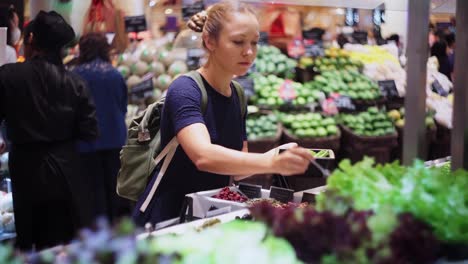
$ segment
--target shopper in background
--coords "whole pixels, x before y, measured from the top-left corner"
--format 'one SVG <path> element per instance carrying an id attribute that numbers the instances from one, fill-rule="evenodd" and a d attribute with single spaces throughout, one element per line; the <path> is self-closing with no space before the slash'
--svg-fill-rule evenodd
<path id="1" fill-rule="evenodd" d="M 248 153 L 245 123 L 246 117 L 241 115 L 240 98 L 231 82 L 234 75 L 241 76 L 248 71 L 256 57 L 259 34 L 259 24 L 253 11 L 244 4 L 232 2 L 221 2 L 211 6 L 207 11 L 203 25 L 190 24 L 202 32 L 203 44 L 208 54 L 208 61 L 197 72 L 202 76 L 207 92 L 208 101 L 205 113 L 201 112 L 201 94 L 200 89 L 194 80 L 185 76 L 177 78 L 169 87 L 161 119 L 161 141 L 164 148 L 175 135 L 179 146 L 154 196 L 150 194 L 160 169 L 155 169 L 155 174 L 137 203 L 134 213 L 134 220 L 141 226 L 148 222 L 155 223 L 178 216 L 186 194 L 227 186 L 232 175 L 237 181 L 253 174 L 271 173 L 291 175 L 304 173 L 313 158 L 309 151 L 296 145 L 279 155 L 275 155 L 276 149 L 263 154 Z M 144 213 L 140 209 L 145 200 L 150 202 Z"/>
<path id="2" fill-rule="evenodd" d="M 79 158 L 75 143 L 77 139 L 90 140 L 96 138 L 98 132 L 94 106 L 91 101 L 85 84 L 79 77 L 66 71 L 62 63 L 60 55 L 61 48 L 75 37 L 74 31 L 59 14 L 53 11 L 47 13 L 42 11 L 28 25 L 25 30 L 25 62 L 5 65 L 0 68 L 0 122 L 6 120 L 8 134 L 12 144 L 9 159 L 9 165 L 12 184 L 16 230 L 17 234 L 16 241 L 18 247 L 25 250 L 33 248 L 40 249 L 71 241 L 79 225 L 82 211 L 79 204 L 87 202 L 86 198 L 90 192 L 81 183 L 79 171 Z"/>
<path id="3" fill-rule="evenodd" d="M 448 49 L 448 58 L 451 70 L 451 77 L 453 81 L 454 77 L 453 75 L 454 73 L 454 68 L 455 50 L 455 33 L 450 33 L 446 35 L 445 39 L 447 43 Z"/>
<path id="4" fill-rule="evenodd" d="M 431 50 L 431 56 L 433 56 L 437 57 L 439 65 L 439 72 L 445 75 L 451 80 L 451 78 L 452 68 L 451 68 L 448 55 L 447 44 L 445 40 L 438 40 L 432 45 Z"/>
<path id="5" fill-rule="evenodd" d="M 79 52 L 78 65 L 72 70 L 86 81 L 96 106 L 96 112 L 100 134 L 96 140 L 91 142 L 79 142 L 78 147 L 81 154 L 83 173 L 93 191 L 92 194 L 94 202 L 89 205 L 94 219 L 97 216 L 107 216 L 111 221 L 124 214 L 130 215 L 130 205 L 125 207 L 125 201 L 116 194 L 116 179 L 120 166 L 119 153 L 126 140 L 126 132 L 125 117 L 127 109 L 127 87 L 121 74 L 112 66 L 110 56 L 110 46 L 105 35 L 101 33 L 89 33 L 81 38 L 79 42 Z"/>
<path id="6" fill-rule="evenodd" d="M 16 11 L 13 6 L 8 7 L 0 7 L 0 27 L 7 27 L 7 34 L 6 59 L 4 63 L 0 62 L 0 66 L 3 64 L 11 63 L 15 63 L 17 60 L 17 55 L 16 51 L 14 47 L 19 41 L 21 37 L 21 32 L 19 28 L 19 20 Z"/>

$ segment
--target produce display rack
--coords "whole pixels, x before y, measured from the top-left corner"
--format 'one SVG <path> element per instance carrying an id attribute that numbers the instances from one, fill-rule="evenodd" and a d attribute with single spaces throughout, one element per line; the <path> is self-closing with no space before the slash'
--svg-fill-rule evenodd
<path id="1" fill-rule="evenodd" d="M 426 130 L 426 149 L 423 155 L 424 160 L 430 159 L 431 158 L 430 154 L 431 148 L 433 145 L 438 143 L 437 138 L 437 127 L 434 126 Z M 392 154 L 392 159 L 395 160 L 402 160 L 403 142 L 403 135 L 404 130 L 400 127 L 396 127 L 396 128 L 398 135 L 398 143 L 397 147 L 393 149 Z"/>
<path id="2" fill-rule="evenodd" d="M 398 137 L 397 133 L 392 134 L 383 136 L 361 136 L 357 135 L 351 130 L 345 126 L 340 126 L 343 132 L 342 139 L 342 152 L 343 156 L 350 158 L 352 162 L 356 162 L 361 160 L 365 155 L 374 157 L 377 163 L 388 163 L 391 159 L 391 155 L 392 149 L 398 145 Z"/>
<path id="3" fill-rule="evenodd" d="M 283 136 L 281 142 L 282 144 L 286 143 L 295 142 L 299 145 L 306 148 L 329 149 L 333 150 L 336 154 L 340 149 L 340 143 L 341 133 L 339 129 L 336 135 L 324 137 L 304 138 L 299 138 L 292 134 L 288 129 L 283 129 Z"/>

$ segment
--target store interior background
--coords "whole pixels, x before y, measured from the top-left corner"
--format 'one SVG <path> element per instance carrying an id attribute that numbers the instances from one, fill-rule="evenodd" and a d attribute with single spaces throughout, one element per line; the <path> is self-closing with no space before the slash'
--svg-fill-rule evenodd
<path id="1" fill-rule="evenodd" d="M 407 44 L 407 6 L 408 0 L 392 0 L 346 1 L 346 6 L 343 6 L 344 1 L 335 1 L 311 0 L 293 1 L 289 0 L 277 1 L 243 0 L 252 4 L 258 9 L 262 31 L 268 31 L 273 20 L 277 17 L 279 13 L 283 13 L 286 37 L 282 39 L 277 37 L 277 45 L 282 46 L 286 42 L 299 35 L 302 29 L 317 27 L 323 28 L 328 32 L 337 32 L 338 28 L 343 26 L 345 17 L 345 7 L 354 7 L 358 9 L 360 19 L 358 29 L 366 31 L 372 28 L 373 24 L 372 9 L 384 7 L 386 23 L 381 24 L 382 37 L 386 38 L 392 34 L 399 34 L 405 48 Z M 181 12 L 182 6 L 184 1 L 180 0 L 113 0 L 114 5 L 123 11 L 126 16 L 145 15 L 152 35 L 155 39 L 164 33 L 159 29 L 165 25 L 167 16 L 172 16 L 177 18 L 179 30 L 185 27 Z M 90 5 L 91 0 L 4 0 L 0 5 L 8 5 L 13 4 L 23 16 L 19 17 L 21 24 L 37 14 L 41 10 L 56 10 L 66 18 L 74 28 L 76 32 L 82 32 L 83 26 L 83 15 Z M 455 0 L 431 0 L 431 14 L 430 19 L 432 23 L 449 22 L 454 13 L 455 7 Z"/>

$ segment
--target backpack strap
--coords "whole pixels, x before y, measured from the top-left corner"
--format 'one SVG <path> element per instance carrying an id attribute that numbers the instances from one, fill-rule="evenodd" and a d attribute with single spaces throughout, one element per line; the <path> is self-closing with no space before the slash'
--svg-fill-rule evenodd
<path id="1" fill-rule="evenodd" d="M 241 84 L 234 80 L 232 81 L 235 87 L 240 103 L 241 109 L 241 113 L 243 119 L 246 113 L 247 103 L 245 96 L 245 93 L 243 88 Z"/>
<path id="2" fill-rule="evenodd" d="M 195 71 L 191 71 L 185 74 L 185 76 L 187 76 L 193 79 L 197 84 L 201 92 L 201 109 L 202 113 L 205 113 L 207 107 L 207 103 L 208 99 L 207 92 L 202 77 L 199 72 Z"/>
<path id="3" fill-rule="evenodd" d="M 139 209 L 141 212 L 145 212 L 155 193 L 169 165 L 173 158 L 179 144 L 175 135 L 171 140 L 159 154 L 154 161 L 155 164 L 159 164 L 164 158 L 164 161 L 157 176 L 155 181 L 152 186 L 149 193 L 142 204 Z M 185 74 L 187 76 L 193 79 L 197 84 L 201 92 L 202 97 L 201 100 L 201 109 L 203 114 L 206 110 L 207 104 L 207 93 L 201 76 L 197 71 L 192 71 Z"/>

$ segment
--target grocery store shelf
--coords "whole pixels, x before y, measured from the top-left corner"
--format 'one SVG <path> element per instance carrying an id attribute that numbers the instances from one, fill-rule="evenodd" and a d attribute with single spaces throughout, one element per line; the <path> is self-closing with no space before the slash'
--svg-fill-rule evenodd
<path id="1" fill-rule="evenodd" d="M 250 212 L 248 209 L 242 209 L 230 213 L 209 218 L 206 218 L 187 223 L 173 226 L 152 232 L 151 235 L 158 236 L 169 234 L 182 234 L 187 232 L 192 231 L 201 226 L 206 222 L 215 219 L 217 219 L 224 223 L 232 221 L 237 217 L 240 217 Z M 137 239 L 143 239 L 148 237 L 148 233 L 144 233 L 137 236 Z"/>

